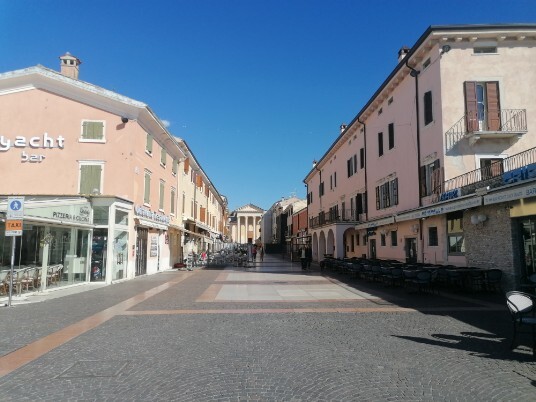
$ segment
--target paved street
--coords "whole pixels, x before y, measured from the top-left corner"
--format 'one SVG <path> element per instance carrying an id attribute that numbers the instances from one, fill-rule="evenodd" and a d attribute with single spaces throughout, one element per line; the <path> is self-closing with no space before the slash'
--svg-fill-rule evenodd
<path id="1" fill-rule="evenodd" d="M 33 302 L 0 309 L 0 400 L 85 401 L 236 401 L 240 400 L 287 401 L 536 401 L 536 366 L 529 347 L 521 345 L 513 351 L 509 350 L 511 331 L 510 319 L 500 295 L 440 294 L 414 294 L 405 289 L 339 276 L 324 276 L 316 269 L 304 273 L 298 265 L 267 254 L 264 261 L 250 268 L 236 267 L 198 269 L 191 272 L 175 270 L 112 285 L 72 294 L 60 291 L 53 297 L 36 297 Z"/>

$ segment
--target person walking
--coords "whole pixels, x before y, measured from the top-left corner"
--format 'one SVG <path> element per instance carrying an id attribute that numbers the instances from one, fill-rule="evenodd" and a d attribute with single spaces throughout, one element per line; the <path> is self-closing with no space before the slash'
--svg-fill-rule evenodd
<path id="1" fill-rule="evenodd" d="M 252 251 L 252 258 L 254 262 L 256 259 L 257 251 L 257 247 L 258 246 L 254 245 Z"/>
<path id="2" fill-rule="evenodd" d="M 259 252 L 260 260 L 262 263 L 264 255 L 264 250 L 263 246 L 260 246 L 259 248 Z"/>
<path id="3" fill-rule="evenodd" d="M 311 247 L 307 245 L 306 248 L 306 254 L 307 264 L 307 268 L 310 269 L 312 260 L 312 251 Z"/>
<path id="4" fill-rule="evenodd" d="M 300 249 L 300 254 L 301 266 L 302 270 L 306 270 L 307 268 L 307 258 L 305 246 Z"/>

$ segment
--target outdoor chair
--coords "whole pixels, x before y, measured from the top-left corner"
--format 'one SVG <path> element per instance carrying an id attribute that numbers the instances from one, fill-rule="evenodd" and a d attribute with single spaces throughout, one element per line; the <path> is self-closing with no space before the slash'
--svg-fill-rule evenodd
<path id="1" fill-rule="evenodd" d="M 522 332 L 522 329 L 526 327 L 530 328 L 530 333 L 532 336 L 532 344 L 533 356 L 536 356 L 536 329 L 535 298 L 527 293 L 516 291 L 511 291 L 506 293 L 506 302 L 512 318 L 513 330 L 512 342 L 510 348 L 513 350 L 516 345 L 517 335 Z"/>
<path id="2" fill-rule="evenodd" d="M 499 269 L 489 269 L 491 270 L 487 271 L 484 277 L 483 281 L 483 285 L 485 289 L 489 291 L 494 290 L 501 291 L 501 287 L 502 271 Z"/>
<path id="3" fill-rule="evenodd" d="M 416 272 L 414 277 L 410 279 L 410 283 L 414 286 L 419 293 L 424 292 L 432 292 L 433 288 L 432 279 L 432 273 L 428 270 L 420 270 Z"/>

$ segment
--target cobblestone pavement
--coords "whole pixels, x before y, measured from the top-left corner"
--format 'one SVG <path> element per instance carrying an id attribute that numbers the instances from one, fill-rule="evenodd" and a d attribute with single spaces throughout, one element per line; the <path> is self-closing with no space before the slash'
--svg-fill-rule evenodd
<path id="1" fill-rule="evenodd" d="M 50 300 L 0 309 L 0 400 L 7 401 L 331 401 L 536 401 L 536 367 L 527 338 L 521 338 L 522 345 L 510 352 L 511 323 L 501 296 L 485 294 L 414 294 L 405 289 L 339 276 L 321 275 L 317 270 L 302 272 L 298 265 L 266 254 L 264 262 L 249 268 L 235 267 L 202 269 L 191 272 L 169 271 Z M 233 299 L 233 289 L 242 296 Z"/>

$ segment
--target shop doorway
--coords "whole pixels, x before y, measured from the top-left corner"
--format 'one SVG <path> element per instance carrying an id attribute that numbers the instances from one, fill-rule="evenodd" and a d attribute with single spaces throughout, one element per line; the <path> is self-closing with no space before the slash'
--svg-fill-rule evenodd
<path id="1" fill-rule="evenodd" d="M 138 228 L 137 232 L 136 249 L 136 276 L 145 275 L 147 271 L 147 249 L 148 233 L 148 229 Z"/>
<path id="2" fill-rule="evenodd" d="M 370 239 L 369 241 L 370 259 L 375 259 L 377 258 L 376 247 L 376 239 Z"/>
<path id="3" fill-rule="evenodd" d="M 524 253 L 524 258 L 522 263 L 523 271 L 521 275 L 522 280 L 526 280 L 532 274 L 536 273 L 536 217 L 524 218 L 526 219 L 521 220 L 520 225 L 521 232 L 522 245 Z"/>
<path id="4" fill-rule="evenodd" d="M 93 232 L 92 247 L 91 270 L 91 274 L 90 281 L 105 281 L 106 275 L 107 244 L 108 229 L 95 229 Z"/>
<path id="5" fill-rule="evenodd" d="M 406 263 L 413 263 L 417 262 L 417 239 L 415 238 L 406 238 L 405 241 Z"/>

